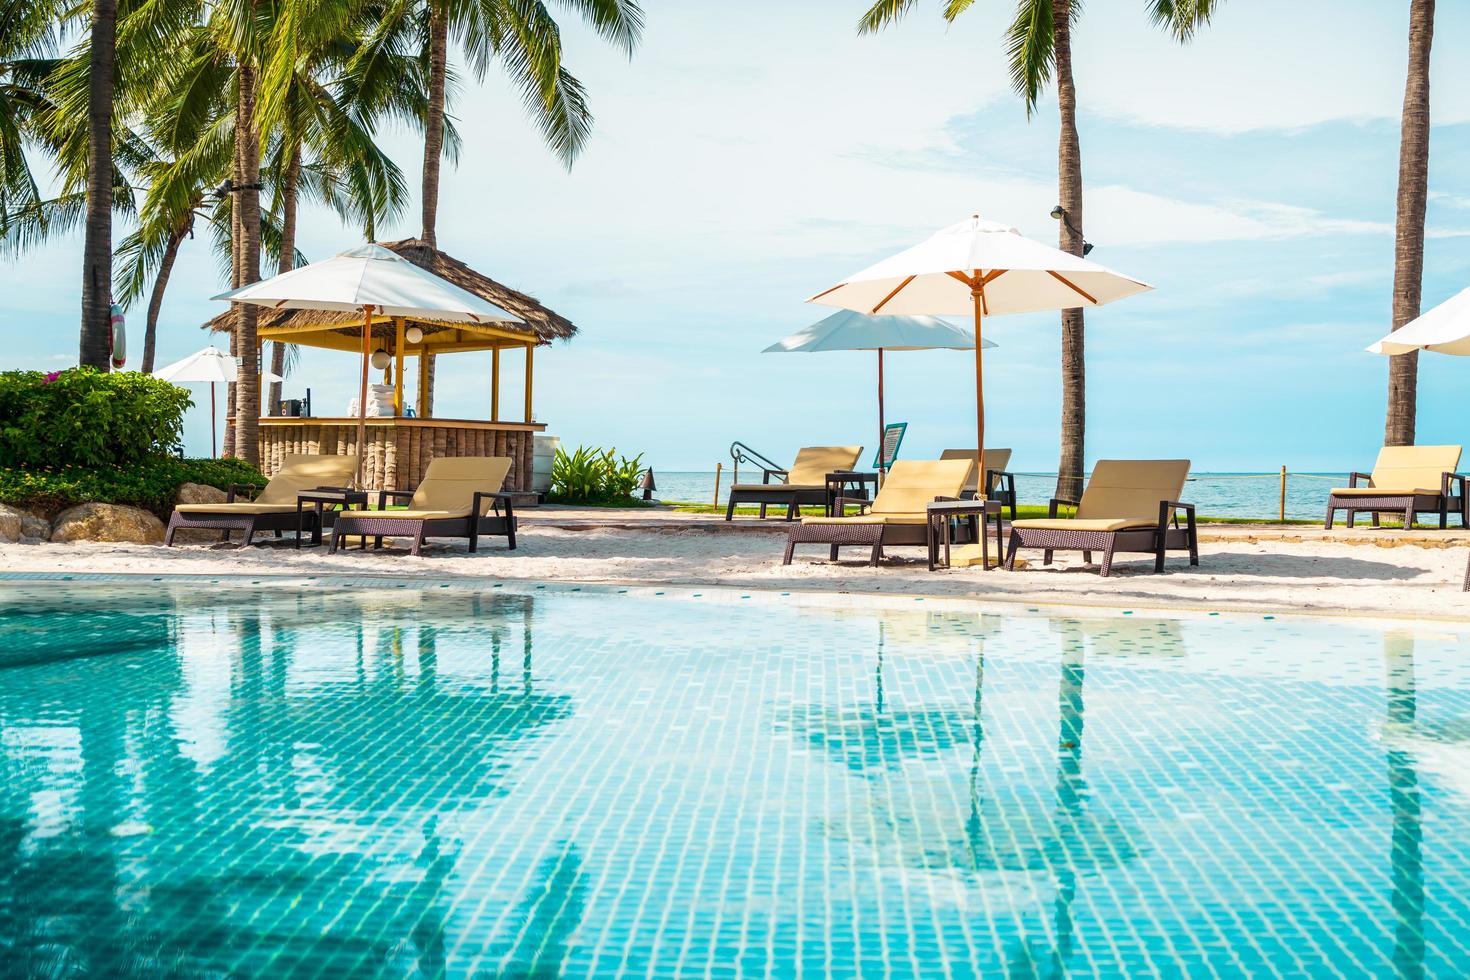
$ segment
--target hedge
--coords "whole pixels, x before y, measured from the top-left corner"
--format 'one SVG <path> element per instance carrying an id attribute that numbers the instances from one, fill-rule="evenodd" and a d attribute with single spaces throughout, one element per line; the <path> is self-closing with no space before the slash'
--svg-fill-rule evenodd
<path id="1" fill-rule="evenodd" d="M 40 469 L 0 468 L 0 503 L 22 508 L 49 517 L 68 507 L 85 502 L 105 502 L 143 507 L 165 518 L 175 499 L 179 486 L 185 483 L 199 483 L 224 489 L 231 483 L 264 484 L 265 479 L 254 467 L 239 459 L 183 459 L 171 456 L 157 456 L 126 466 L 81 467 L 75 466 Z"/>
<path id="2" fill-rule="evenodd" d="M 180 443 L 184 411 L 193 403 L 187 390 L 138 372 L 102 373 L 88 367 L 50 373 L 35 371 L 0 372 L 0 468 L 135 467 L 140 461 L 170 455 Z"/>

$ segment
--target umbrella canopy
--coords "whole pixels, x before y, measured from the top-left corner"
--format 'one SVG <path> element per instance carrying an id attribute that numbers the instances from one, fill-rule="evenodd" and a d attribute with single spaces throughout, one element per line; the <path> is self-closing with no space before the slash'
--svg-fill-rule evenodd
<path id="1" fill-rule="evenodd" d="M 212 457 L 217 455 L 215 388 L 216 383 L 231 383 L 236 380 L 237 366 L 235 357 L 210 346 L 185 358 L 155 371 L 152 376 L 171 382 L 206 382 L 210 384 Z M 271 382 L 283 380 L 279 375 L 263 371 L 263 379 Z"/>
<path id="2" fill-rule="evenodd" d="M 976 337 L 983 339 L 981 328 L 983 316 L 1097 306 L 1153 288 L 1149 285 L 1078 256 L 1024 238 L 1012 227 L 983 219 L 978 214 L 940 230 L 921 243 L 854 274 L 810 298 L 808 302 L 872 314 L 973 314 Z M 982 345 L 975 348 L 977 409 L 977 468 L 983 473 L 984 422 Z"/>
<path id="3" fill-rule="evenodd" d="M 1461 356 L 1470 355 L 1470 288 L 1466 288 L 1449 299 L 1389 334 L 1367 348 L 1369 352 L 1390 355 L 1402 354 L 1418 350 L 1425 350 Z"/>
<path id="4" fill-rule="evenodd" d="M 216 300 L 251 304 L 276 309 L 300 309 L 340 312 L 361 310 L 363 319 L 359 407 L 356 446 L 358 487 L 362 482 L 369 361 L 372 351 L 372 322 L 374 314 L 461 323 L 523 322 L 499 307 L 379 245 L 369 244 L 352 248 L 333 257 L 212 297 Z"/>
<path id="5" fill-rule="evenodd" d="M 490 322 L 521 323 L 519 319 L 503 309 L 378 245 L 369 244 L 350 249 L 330 258 L 215 296 L 215 300 L 249 303 L 274 309 L 299 309 L 345 312 L 356 312 L 369 308 L 383 316 L 412 317 L 449 322 L 484 323 Z"/>
<path id="6" fill-rule="evenodd" d="M 211 346 L 153 372 L 153 377 L 172 382 L 188 382 L 231 383 L 235 381 L 237 373 L 236 358 Z M 267 371 L 262 373 L 263 380 L 273 382 L 285 380 L 280 376 Z"/>
<path id="7" fill-rule="evenodd" d="M 841 310 L 766 348 L 763 352 L 818 352 L 860 350 L 923 350 L 936 349 L 973 350 L 974 333 L 933 316 L 869 315 L 850 310 Z M 989 349 L 996 347 L 992 341 L 983 340 L 984 348 Z"/>
<path id="8" fill-rule="evenodd" d="M 974 333 L 933 316 L 871 315 L 843 309 L 766 348 L 763 352 L 819 352 L 861 350 L 876 350 L 878 359 L 877 384 L 880 467 L 884 459 L 882 447 L 885 429 L 884 374 L 883 356 L 886 349 L 907 351 L 937 349 L 970 350 L 974 349 Z M 996 346 L 992 341 L 981 340 L 987 350 Z"/>

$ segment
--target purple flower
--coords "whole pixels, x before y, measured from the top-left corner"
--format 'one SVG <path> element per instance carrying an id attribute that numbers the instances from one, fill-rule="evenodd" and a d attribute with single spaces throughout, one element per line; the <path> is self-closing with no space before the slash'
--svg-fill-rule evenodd
<path id="1" fill-rule="evenodd" d="M 46 374 L 44 379 L 43 384 L 49 384 L 57 380 L 63 371 L 54 371 Z"/>

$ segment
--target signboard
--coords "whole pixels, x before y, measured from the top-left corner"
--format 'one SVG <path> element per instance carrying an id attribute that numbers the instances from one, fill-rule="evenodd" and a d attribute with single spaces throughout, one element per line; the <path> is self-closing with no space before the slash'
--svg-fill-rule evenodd
<path id="1" fill-rule="evenodd" d="M 908 423 L 892 423 L 885 426 L 879 454 L 875 456 L 873 467 L 885 471 L 890 467 L 896 458 Z"/>

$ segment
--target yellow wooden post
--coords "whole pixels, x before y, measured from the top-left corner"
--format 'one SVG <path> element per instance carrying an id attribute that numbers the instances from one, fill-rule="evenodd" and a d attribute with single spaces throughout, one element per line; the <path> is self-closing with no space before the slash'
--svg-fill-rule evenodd
<path id="1" fill-rule="evenodd" d="M 496 347 L 492 351 L 491 409 L 490 421 L 499 421 L 500 390 L 500 348 Z"/>
<path id="2" fill-rule="evenodd" d="M 525 393 L 524 420 L 528 423 L 533 420 L 533 402 L 532 397 L 533 375 L 533 362 L 535 346 L 534 342 L 526 346 L 525 383 Z"/>
<path id="3" fill-rule="evenodd" d="M 418 417 L 422 418 L 427 417 L 426 406 L 426 398 L 428 387 L 428 363 L 426 354 L 421 346 L 418 361 L 418 375 L 416 399 L 416 412 Z"/>
<path id="4" fill-rule="evenodd" d="M 405 327 L 403 317 L 395 318 L 394 397 L 394 415 L 401 418 L 404 413 L 404 380 L 403 375 L 404 363 Z"/>

